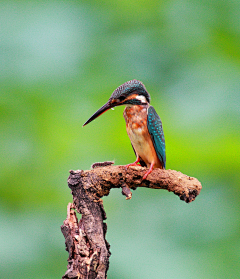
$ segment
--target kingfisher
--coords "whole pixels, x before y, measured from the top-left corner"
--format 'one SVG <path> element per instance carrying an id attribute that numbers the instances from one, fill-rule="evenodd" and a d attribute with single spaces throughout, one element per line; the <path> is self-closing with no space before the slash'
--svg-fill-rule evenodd
<path id="1" fill-rule="evenodd" d="M 139 162 L 141 166 L 149 168 L 143 177 L 143 181 L 155 168 L 165 169 L 166 162 L 165 145 L 165 141 L 161 119 L 154 109 L 150 104 L 150 96 L 142 82 L 138 80 L 134 79 L 119 86 L 112 94 L 108 101 L 85 122 L 83 127 L 108 110 L 117 106 L 126 105 L 123 114 L 126 124 L 126 129 L 136 156 L 136 161 L 130 164 L 126 165 L 126 169 L 131 166 L 136 166 Z"/>

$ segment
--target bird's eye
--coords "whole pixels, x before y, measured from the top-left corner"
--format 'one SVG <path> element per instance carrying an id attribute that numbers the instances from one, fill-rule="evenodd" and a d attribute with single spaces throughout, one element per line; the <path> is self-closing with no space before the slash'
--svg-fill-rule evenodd
<path id="1" fill-rule="evenodd" d="M 125 98 L 124 96 L 120 96 L 118 99 L 119 102 L 123 101 Z"/>

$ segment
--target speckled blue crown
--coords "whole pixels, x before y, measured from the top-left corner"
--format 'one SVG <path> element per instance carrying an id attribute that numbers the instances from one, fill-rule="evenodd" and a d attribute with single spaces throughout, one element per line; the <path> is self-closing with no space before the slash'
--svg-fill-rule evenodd
<path id="1" fill-rule="evenodd" d="M 150 96 L 145 87 L 143 83 L 138 80 L 135 79 L 128 81 L 118 87 L 112 94 L 109 100 L 116 99 L 124 99 L 129 95 L 134 93 L 136 94 L 145 96 L 145 97 L 149 104 L 150 102 Z"/>

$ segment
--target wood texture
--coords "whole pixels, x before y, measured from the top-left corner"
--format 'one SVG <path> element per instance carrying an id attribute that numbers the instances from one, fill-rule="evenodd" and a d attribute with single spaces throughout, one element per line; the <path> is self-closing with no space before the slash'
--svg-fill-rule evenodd
<path id="1" fill-rule="evenodd" d="M 122 192 L 126 199 L 131 199 L 132 194 L 130 189 L 135 189 L 138 187 L 144 187 L 156 189 L 164 189 L 177 195 L 183 200 L 188 203 L 193 201 L 200 192 L 202 187 L 200 182 L 196 178 L 190 177 L 174 170 L 169 170 L 155 169 L 144 181 L 142 178 L 147 169 L 139 166 L 134 167 L 130 167 L 127 171 L 124 166 L 108 166 L 106 167 L 100 167 L 84 171 L 80 170 L 74 171 L 70 171 L 70 175 L 68 179 L 68 185 L 72 191 L 73 199 L 73 204 L 68 204 L 67 218 L 61 227 L 62 232 L 65 238 L 66 249 L 69 253 L 67 272 L 62 278 L 101 279 L 105 279 L 107 275 L 107 271 L 109 266 L 110 246 L 105 238 L 107 226 L 104 222 L 106 216 L 101 198 L 108 195 L 112 188 L 122 188 Z M 75 210 L 83 216 L 78 223 L 77 216 Z"/>

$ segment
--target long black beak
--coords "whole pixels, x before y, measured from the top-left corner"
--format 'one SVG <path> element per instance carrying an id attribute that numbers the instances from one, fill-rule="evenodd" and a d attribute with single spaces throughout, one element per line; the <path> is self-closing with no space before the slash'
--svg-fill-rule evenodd
<path id="1" fill-rule="evenodd" d="M 105 112 L 111 108 L 115 106 L 113 105 L 108 102 L 104 105 L 89 118 L 83 125 L 84 126 L 91 122 L 92 121 Z"/>

